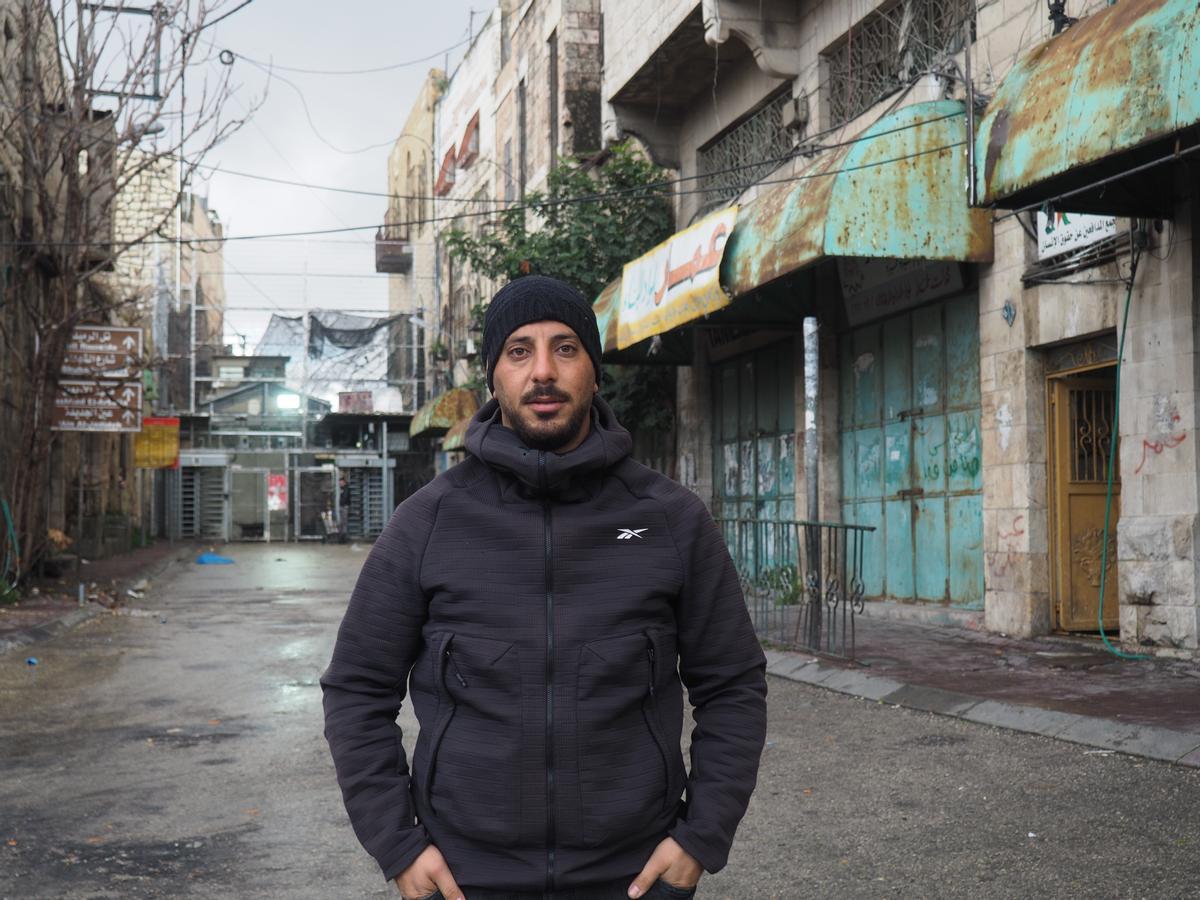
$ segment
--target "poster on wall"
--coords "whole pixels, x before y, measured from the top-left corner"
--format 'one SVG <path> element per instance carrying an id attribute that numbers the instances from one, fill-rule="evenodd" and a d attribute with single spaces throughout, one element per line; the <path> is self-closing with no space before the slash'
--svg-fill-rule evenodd
<path id="1" fill-rule="evenodd" d="M 134 458 L 136 468 L 178 468 L 180 447 L 180 419 L 176 417 L 144 417 L 142 423 L 142 431 L 136 434 L 134 440 Z"/>
<path id="2" fill-rule="evenodd" d="M 288 505 L 288 476 L 285 474 L 269 473 L 268 478 L 267 494 L 268 510 L 272 512 L 286 510 Z"/>
<path id="3" fill-rule="evenodd" d="M 617 348 L 622 349 L 727 306 L 731 300 L 719 283 L 719 271 L 726 243 L 735 223 L 738 207 L 732 206 L 709 215 L 670 238 L 642 256 L 625 264 L 623 270 L 617 333 Z"/>

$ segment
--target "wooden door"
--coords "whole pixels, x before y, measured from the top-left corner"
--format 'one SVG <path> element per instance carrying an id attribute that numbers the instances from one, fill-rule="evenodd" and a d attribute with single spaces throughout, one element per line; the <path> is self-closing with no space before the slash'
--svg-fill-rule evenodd
<path id="1" fill-rule="evenodd" d="M 1111 370 L 1106 375 L 1093 374 L 1053 379 L 1050 390 L 1052 431 L 1050 469 L 1053 482 L 1052 532 L 1055 604 L 1058 628 L 1065 631 L 1092 632 L 1099 631 L 1100 581 L 1104 544 L 1105 508 L 1109 459 L 1114 447 L 1115 383 Z M 1116 529 L 1119 512 L 1120 486 L 1119 471 L 1115 471 L 1109 534 L 1103 617 L 1105 629 L 1118 628 L 1117 553 Z"/>

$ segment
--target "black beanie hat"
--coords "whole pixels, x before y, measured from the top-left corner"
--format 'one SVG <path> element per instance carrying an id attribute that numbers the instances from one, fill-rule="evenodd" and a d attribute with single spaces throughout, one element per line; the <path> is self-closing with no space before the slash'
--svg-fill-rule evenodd
<path id="1" fill-rule="evenodd" d="M 516 330 L 529 323 L 550 320 L 566 324 L 575 332 L 592 361 L 598 384 L 600 380 L 602 346 L 595 314 L 590 304 L 579 291 L 562 281 L 545 276 L 529 275 L 511 281 L 496 293 L 486 310 L 484 322 L 483 349 L 489 390 L 494 392 L 493 375 L 501 351 L 508 337 Z"/>

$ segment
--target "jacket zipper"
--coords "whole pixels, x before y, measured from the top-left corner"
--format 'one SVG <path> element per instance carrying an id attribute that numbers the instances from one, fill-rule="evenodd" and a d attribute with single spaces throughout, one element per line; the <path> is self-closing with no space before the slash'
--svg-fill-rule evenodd
<path id="1" fill-rule="evenodd" d="M 555 782 L 553 728 L 554 689 L 554 626 L 552 560 L 552 524 L 551 507 L 548 501 L 544 501 L 545 596 L 546 604 L 546 709 L 545 732 L 546 792 L 547 813 L 546 818 L 547 874 L 546 889 L 553 892 L 555 877 Z M 545 451 L 538 451 L 539 481 L 544 491 L 546 484 Z"/>
<path id="2" fill-rule="evenodd" d="M 647 725 L 652 739 L 659 752 L 662 759 L 664 775 L 667 787 L 664 802 L 664 810 L 670 802 L 670 766 L 667 749 L 660 735 L 656 724 L 657 718 L 657 703 L 655 694 L 656 670 L 656 651 L 650 636 L 646 634 L 647 644 L 648 674 L 649 679 L 647 705 L 643 710 Z"/>
<path id="3" fill-rule="evenodd" d="M 469 684 L 461 673 L 453 656 L 451 649 L 446 648 L 445 655 L 453 671 L 454 676 L 463 688 L 467 688 Z"/>

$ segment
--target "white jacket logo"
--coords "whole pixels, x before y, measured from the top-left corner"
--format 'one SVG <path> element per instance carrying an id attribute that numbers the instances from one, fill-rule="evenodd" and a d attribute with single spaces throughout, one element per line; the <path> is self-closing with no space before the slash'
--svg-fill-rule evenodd
<path id="1" fill-rule="evenodd" d="M 634 538 L 643 539 L 643 533 L 649 529 L 645 528 L 635 529 L 625 528 L 620 528 L 617 537 L 618 540 L 629 540 Z"/>

